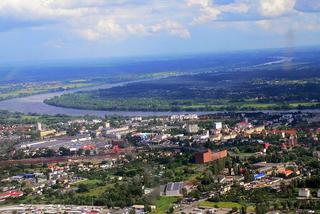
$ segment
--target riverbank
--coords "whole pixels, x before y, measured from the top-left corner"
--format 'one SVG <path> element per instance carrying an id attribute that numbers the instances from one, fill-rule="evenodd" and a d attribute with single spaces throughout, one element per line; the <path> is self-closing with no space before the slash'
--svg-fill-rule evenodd
<path id="1" fill-rule="evenodd" d="M 73 116 L 78 116 L 91 115 L 100 117 L 104 117 L 106 115 L 132 116 L 162 116 L 178 114 L 187 114 L 193 113 L 201 115 L 225 112 L 226 111 L 204 111 L 200 112 L 196 111 L 186 111 L 176 112 L 168 111 L 156 112 L 148 111 L 150 112 L 136 111 L 130 111 L 132 112 L 124 111 L 108 111 L 88 110 L 84 110 L 51 106 L 44 103 L 43 101 L 48 98 L 61 95 L 64 92 L 58 92 L 56 93 L 50 93 L 20 98 L 2 101 L 0 103 L 0 110 L 6 110 L 12 112 L 43 114 L 53 115 L 62 114 Z M 299 111 L 306 112 L 311 112 L 320 113 L 320 109 L 307 109 L 303 110 L 295 109 L 289 110 L 278 110 L 256 111 L 245 111 L 248 112 L 263 112 L 270 113 L 293 112 Z"/>
<path id="2" fill-rule="evenodd" d="M 179 114 L 187 114 L 194 113 L 200 115 L 210 114 L 217 113 L 225 112 L 227 110 L 215 111 L 150 111 L 119 111 L 103 110 L 105 111 L 97 110 L 90 110 L 69 108 L 59 107 L 46 104 L 44 100 L 52 98 L 56 96 L 60 96 L 66 93 L 73 93 L 79 91 L 88 91 L 100 89 L 106 89 L 114 87 L 122 86 L 129 83 L 137 82 L 139 81 L 132 81 L 130 82 L 125 82 L 113 84 L 107 84 L 84 88 L 64 91 L 40 94 L 18 98 L 0 101 L 0 110 L 6 110 L 12 112 L 31 113 L 40 114 L 55 115 L 59 114 L 63 115 L 78 116 L 91 115 L 101 117 L 108 115 L 129 116 L 163 116 Z M 239 112 L 257 112 L 274 113 L 302 111 L 305 112 L 320 112 L 320 109 L 303 109 L 303 110 L 294 108 L 289 110 L 258 110 L 236 111 Z M 141 81 L 147 81 L 145 80 L 138 80 Z"/>

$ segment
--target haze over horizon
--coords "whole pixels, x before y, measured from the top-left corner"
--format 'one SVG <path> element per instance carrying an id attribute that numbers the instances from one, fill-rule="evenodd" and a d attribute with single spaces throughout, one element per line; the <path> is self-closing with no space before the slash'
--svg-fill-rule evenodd
<path id="1" fill-rule="evenodd" d="M 116 1 L 98 0 L 87 1 L 83 0 L 0 0 L 0 45 L 3 49 L 0 53 L 1 62 L 13 60 L 22 60 L 31 61 L 49 59 L 74 59 L 81 58 L 139 56 L 211 52 L 256 49 L 319 45 L 320 31 L 320 1 L 304 0 L 167 0 L 163 1 L 125 0 Z"/>

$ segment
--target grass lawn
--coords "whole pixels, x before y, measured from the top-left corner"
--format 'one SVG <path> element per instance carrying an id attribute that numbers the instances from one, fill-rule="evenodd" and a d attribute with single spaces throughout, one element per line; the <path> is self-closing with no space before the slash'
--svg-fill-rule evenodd
<path id="1" fill-rule="evenodd" d="M 78 195 L 85 196 L 100 196 L 106 191 L 112 187 L 112 184 L 108 184 L 104 186 L 95 187 L 97 188 L 92 188 L 87 192 L 81 193 L 77 193 Z"/>
<path id="2" fill-rule="evenodd" d="M 235 208 L 233 207 L 240 209 L 243 205 L 239 203 L 233 202 L 213 202 L 207 201 L 203 201 L 199 203 L 198 206 L 211 207 L 228 208 Z M 254 212 L 255 210 L 255 206 L 250 204 L 247 204 L 247 212 Z"/>
<path id="3" fill-rule="evenodd" d="M 77 186 L 81 184 L 90 185 L 94 186 L 92 185 L 97 185 L 97 183 L 101 182 L 101 180 L 95 179 L 91 180 L 82 180 L 75 183 L 72 185 Z"/>
<path id="4" fill-rule="evenodd" d="M 239 158 L 243 157 L 247 157 L 256 156 L 256 153 L 239 153 L 237 154 L 233 152 L 229 152 L 229 155 L 233 157 L 241 157 Z"/>
<path id="5" fill-rule="evenodd" d="M 161 197 L 155 202 L 156 208 L 156 210 L 150 213 L 155 214 L 162 214 L 167 212 L 174 202 L 175 202 L 180 198 L 178 197 Z"/>
<path id="6" fill-rule="evenodd" d="M 292 108 L 296 108 L 300 106 L 308 107 L 312 107 L 312 106 L 320 104 L 317 102 L 301 102 L 299 103 L 291 103 L 288 105 Z"/>
<path id="7" fill-rule="evenodd" d="M 234 208 L 232 207 L 241 208 L 242 206 L 242 205 L 238 203 L 234 202 L 212 202 L 206 201 L 202 201 L 197 205 L 201 206 L 212 207 L 216 207 L 216 206 L 220 208 Z"/>
<path id="8" fill-rule="evenodd" d="M 104 186 L 98 186 L 98 184 L 102 181 L 97 179 L 93 179 L 91 180 L 83 180 L 75 183 L 73 186 L 79 186 L 80 184 L 84 184 L 89 186 L 89 190 L 88 192 L 78 193 L 76 194 L 83 196 L 98 196 L 102 195 L 105 191 L 111 187 L 112 187 L 112 184 L 102 185 Z"/>
<path id="9" fill-rule="evenodd" d="M 269 104 L 271 103 L 244 103 L 240 105 L 241 107 L 239 108 L 250 108 L 265 109 L 272 108 L 277 106 L 277 104 L 273 103 Z"/>

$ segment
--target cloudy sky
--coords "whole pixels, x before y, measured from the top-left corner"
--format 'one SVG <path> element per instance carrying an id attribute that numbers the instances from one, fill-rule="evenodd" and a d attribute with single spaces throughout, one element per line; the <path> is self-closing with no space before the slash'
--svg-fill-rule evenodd
<path id="1" fill-rule="evenodd" d="M 32 60 L 56 58 L 67 59 L 72 58 L 153 55 L 213 52 L 248 49 L 320 45 L 320 0 L 0 0 L 0 60 Z"/>

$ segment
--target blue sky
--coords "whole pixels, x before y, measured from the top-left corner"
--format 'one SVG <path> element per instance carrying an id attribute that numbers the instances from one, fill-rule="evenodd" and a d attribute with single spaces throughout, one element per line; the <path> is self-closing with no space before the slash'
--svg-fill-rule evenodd
<path id="1" fill-rule="evenodd" d="M 157 55 L 211 52 L 219 52 L 235 50 L 320 45 L 320 0 L 0 0 L 0 61 L 19 60 L 63 59 L 97 57 Z"/>

